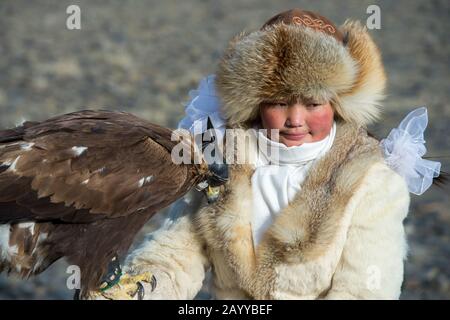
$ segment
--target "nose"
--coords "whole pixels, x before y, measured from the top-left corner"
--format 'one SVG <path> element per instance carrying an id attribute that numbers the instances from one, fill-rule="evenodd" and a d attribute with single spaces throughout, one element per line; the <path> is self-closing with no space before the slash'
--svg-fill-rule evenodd
<path id="1" fill-rule="evenodd" d="M 285 125 L 287 126 L 285 127 L 297 127 L 304 126 L 305 124 L 305 118 L 306 114 L 305 113 L 305 109 L 303 105 L 299 103 L 291 104 L 288 108 L 288 112 Z"/>

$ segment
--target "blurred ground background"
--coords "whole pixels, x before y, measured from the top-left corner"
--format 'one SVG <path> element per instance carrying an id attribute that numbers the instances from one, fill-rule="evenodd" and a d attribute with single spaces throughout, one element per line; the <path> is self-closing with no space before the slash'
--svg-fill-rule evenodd
<path id="1" fill-rule="evenodd" d="M 216 65 L 228 40 L 243 29 L 254 30 L 270 17 L 281 11 L 297 7 L 319 12 L 339 25 L 349 18 L 367 21 L 367 6 L 375 4 L 381 8 L 381 29 L 370 31 L 382 50 L 389 80 L 384 121 L 371 129 L 382 138 L 411 110 L 420 106 L 428 106 L 430 122 L 426 135 L 428 155 L 450 155 L 450 101 L 449 86 L 450 46 L 448 34 L 450 27 L 450 1 L 374 1 L 295 1 L 243 0 L 213 1 L 200 0 L 166 1 L 121 0 L 113 1 L 48 1 L 2 0 L 0 4 L 0 128 L 12 127 L 24 120 L 42 120 L 54 115 L 84 109 L 108 109 L 129 111 L 161 125 L 175 127 L 182 117 L 189 90 L 195 89 L 202 76 L 215 72 Z M 410 213 L 405 223 L 409 241 L 410 251 L 406 264 L 402 299 L 450 299 L 450 204 L 448 192 L 433 188 L 420 197 L 413 196 Z M 71 299 L 73 293 L 66 288 L 65 261 L 60 261 L 38 277 L 27 281 L 0 275 L 0 299 Z M 81 30 L 67 30 L 66 25 L 66 7 L 75 3 L 81 7 Z M 447 159 L 442 169 L 450 172 Z M 144 233 L 153 228 L 149 225 Z"/>

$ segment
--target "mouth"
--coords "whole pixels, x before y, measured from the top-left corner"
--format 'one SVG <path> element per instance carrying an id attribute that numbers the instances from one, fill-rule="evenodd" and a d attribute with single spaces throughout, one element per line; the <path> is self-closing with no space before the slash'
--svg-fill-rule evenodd
<path id="1" fill-rule="evenodd" d="M 281 132 L 280 135 L 289 140 L 298 141 L 302 140 L 303 138 L 307 136 L 308 133 L 300 133 L 292 132 L 294 133 L 286 132 Z"/>

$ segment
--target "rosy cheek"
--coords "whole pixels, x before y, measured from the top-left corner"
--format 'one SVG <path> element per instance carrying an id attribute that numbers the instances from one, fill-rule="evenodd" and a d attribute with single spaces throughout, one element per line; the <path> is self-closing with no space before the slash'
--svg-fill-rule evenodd
<path id="1" fill-rule="evenodd" d="M 331 129 L 333 121 L 333 114 L 332 110 L 327 109 L 322 112 L 318 112 L 312 113 L 310 117 L 308 117 L 308 126 L 314 139 L 320 140 L 326 137 L 329 133 Z"/>
<path id="2" fill-rule="evenodd" d="M 272 108 L 271 109 L 267 109 L 262 112 L 261 115 L 263 122 L 264 128 L 267 129 L 280 129 L 284 126 L 285 118 L 282 109 L 278 109 Z"/>

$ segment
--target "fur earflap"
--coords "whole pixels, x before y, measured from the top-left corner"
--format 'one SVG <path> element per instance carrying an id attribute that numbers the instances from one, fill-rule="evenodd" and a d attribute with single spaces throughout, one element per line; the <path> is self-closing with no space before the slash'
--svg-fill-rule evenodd
<path id="1" fill-rule="evenodd" d="M 358 64 L 358 73 L 355 81 L 350 90 L 339 95 L 335 105 L 336 110 L 344 120 L 353 122 L 364 126 L 379 119 L 381 111 L 380 101 L 384 98 L 384 92 L 386 81 L 386 77 L 382 61 L 381 54 L 378 48 L 367 31 L 366 27 L 363 27 L 360 22 L 347 20 L 340 29 L 347 34 L 348 42 L 347 47 L 353 59 Z"/>
<path id="2" fill-rule="evenodd" d="M 263 30 L 240 34 L 231 41 L 224 55 L 217 71 L 216 88 L 223 102 L 223 112 L 230 127 L 245 127 L 258 117 L 260 102 L 304 98 L 322 101 L 331 101 L 338 116 L 346 121 L 365 126 L 371 121 L 377 118 L 379 101 L 385 84 L 385 77 L 379 51 L 366 30 L 358 22 L 347 22 L 342 26 L 342 30 L 347 36 L 347 46 L 326 34 L 304 26 L 280 23 Z"/>

